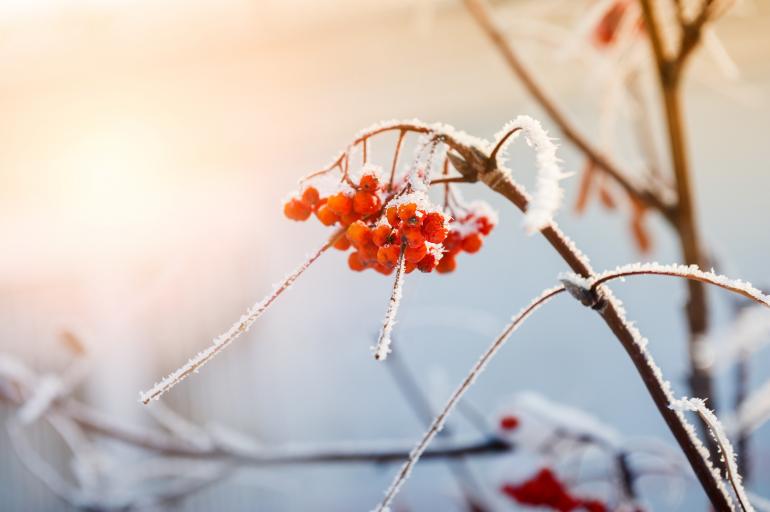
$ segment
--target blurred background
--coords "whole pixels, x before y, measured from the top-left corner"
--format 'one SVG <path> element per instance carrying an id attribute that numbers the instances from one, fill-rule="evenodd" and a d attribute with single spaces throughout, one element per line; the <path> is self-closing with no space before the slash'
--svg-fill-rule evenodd
<path id="1" fill-rule="evenodd" d="M 365 2 L 149 0 L 4 0 L 0 7 L 0 349 L 42 373 L 61 371 L 72 357 L 61 343 L 62 331 L 75 332 L 87 349 L 88 373 L 75 396 L 128 424 L 154 425 L 136 395 L 217 336 L 328 236 L 318 223 L 295 224 L 282 217 L 281 201 L 303 175 L 326 164 L 361 129 L 381 119 L 408 118 L 445 122 L 488 139 L 507 121 L 524 112 L 540 119 L 553 136 L 559 133 L 520 86 L 459 2 L 438 0 Z M 270 447 L 347 442 L 415 441 L 424 429 L 383 367 L 368 352 L 387 304 L 392 280 L 373 273 L 349 273 L 343 255 L 334 252 L 323 257 L 247 334 L 215 361 L 168 395 L 166 404 L 198 425 L 225 425 Z M 734 68 L 707 52 L 697 57 L 687 82 L 686 110 L 698 208 L 704 237 L 726 273 L 769 287 L 770 219 L 766 214 L 770 153 L 770 3 L 745 2 L 715 27 Z M 500 223 L 479 255 L 460 257 L 458 271 L 449 275 L 409 275 L 395 336 L 399 353 L 435 406 L 442 403 L 509 317 L 566 269 L 542 239 L 522 233 L 519 212 L 481 186 L 464 186 L 465 198 L 485 198 L 500 212 Z M 629 437 L 674 443 L 621 347 L 595 315 L 562 297 L 532 318 L 503 350 L 468 395 L 469 404 L 491 418 L 510 395 L 527 389 L 587 411 Z M 378 501 L 397 468 L 393 465 L 350 464 L 249 469 L 173 505 L 181 510 L 368 510 Z M 495 12 L 522 55 L 593 140 L 605 140 L 598 110 L 607 89 L 601 58 L 580 58 L 573 41 L 577 22 L 592 1 L 497 2 Z M 614 286 L 676 390 L 685 394 L 686 350 L 682 282 L 637 279 Z M 582 217 L 572 212 L 577 180 L 567 180 L 568 200 L 558 220 L 599 269 L 639 260 L 678 261 L 678 246 L 659 217 L 649 216 L 655 244 L 650 254 L 639 255 L 627 230 L 627 216 L 592 204 Z M 21 465 L 5 432 L 0 435 L 0 498 L 3 510 L 69 510 Z M 399 497 L 402 510 L 463 510 L 446 465 L 429 462 L 419 466 Z M 695 480 L 642 479 L 641 490 L 654 510 L 705 510 L 705 499 Z M 470 464 L 496 509 L 516 509 L 496 491 L 518 461 L 516 456 L 482 458 Z M 770 428 L 764 427 L 753 437 L 752 491 L 770 495 Z M 35 449 L 68 475 L 67 450 L 48 429 L 34 427 L 27 434 Z M 630 168 L 643 165 L 620 130 L 613 130 L 613 154 Z M 724 293 L 710 290 L 716 330 L 730 321 L 732 302 Z M 123 446 L 106 444 L 115 474 L 142 454 Z M 533 183 L 532 157 L 522 150 L 510 161 L 518 180 Z M 770 357 L 760 352 L 752 362 L 752 386 L 770 378 Z M 579 172 L 584 161 L 566 141 L 560 150 L 566 170 Z M 723 373 L 718 390 L 725 403 L 732 399 L 731 377 Z M 459 418 L 454 430 L 472 436 L 474 428 Z M 11 418 L 15 409 L 1 405 L 0 420 Z M 375 151 L 373 157 L 388 165 L 391 153 Z"/>

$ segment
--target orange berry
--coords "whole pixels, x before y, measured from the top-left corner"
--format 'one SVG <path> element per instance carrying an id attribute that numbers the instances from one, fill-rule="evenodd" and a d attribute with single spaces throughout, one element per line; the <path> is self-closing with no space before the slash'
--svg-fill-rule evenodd
<path id="1" fill-rule="evenodd" d="M 415 247 L 424 246 L 425 240 L 420 229 L 416 227 L 406 227 L 401 230 L 402 235 L 406 241 L 407 245 L 410 247 Z"/>
<path id="2" fill-rule="evenodd" d="M 361 178 L 359 184 L 360 189 L 368 192 L 372 192 L 376 191 L 379 186 L 379 181 L 376 175 L 372 173 L 365 173 Z"/>
<path id="3" fill-rule="evenodd" d="M 465 237 L 462 242 L 462 249 L 469 253 L 474 253 L 480 250 L 482 246 L 483 242 L 481 237 L 478 233 L 474 233 Z"/>
<path id="4" fill-rule="evenodd" d="M 441 213 L 436 212 L 432 212 L 427 214 L 423 222 L 422 228 L 422 232 L 426 240 L 432 243 L 439 243 L 443 242 L 447 235 L 448 231 L 445 226 L 444 217 Z"/>
<path id="5" fill-rule="evenodd" d="M 398 263 L 401 254 L 401 250 L 400 246 L 388 244 L 378 249 L 377 256 L 377 260 L 380 265 L 391 268 L 395 267 Z"/>
<path id="6" fill-rule="evenodd" d="M 347 239 L 357 247 L 361 247 L 371 240 L 371 229 L 366 224 L 359 220 L 349 225 L 346 233 Z"/>
<path id="7" fill-rule="evenodd" d="M 362 261 L 368 265 L 372 265 L 377 263 L 378 247 L 372 243 L 368 243 L 358 248 Z"/>
<path id="8" fill-rule="evenodd" d="M 350 269 L 359 272 L 364 270 L 367 268 L 367 264 L 363 261 L 359 252 L 355 251 L 351 252 L 348 258 L 348 265 Z"/>
<path id="9" fill-rule="evenodd" d="M 316 210 L 316 215 L 320 222 L 325 225 L 329 226 L 333 225 L 339 220 L 337 215 L 325 204 Z"/>
<path id="10" fill-rule="evenodd" d="M 367 216 L 375 213 L 379 211 L 381 206 L 381 200 L 376 194 L 364 191 L 359 191 L 355 193 L 353 200 L 353 210 L 357 213 L 363 216 Z"/>
<path id="11" fill-rule="evenodd" d="M 449 253 L 454 254 L 461 250 L 462 238 L 460 234 L 456 231 L 450 231 L 444 241 L 443 244 L 445 251 Z"/>
<path id="12" fill-rule="evenodd" d="M 344 227 L 348 227 L 349 226 L 356 221 L 360 219 L 359 215 L 353 212 L 346 214 L 340 216 L 340 222 Z"/>
<path id="13" fill-rule="evenodd" d="M 392 206 L 386 209 L 386 216 L 389 223 L 392 227 L 397 228 L 400 224 L 400 219 L 398 213 L 398 207 Z"/>
<path id="14" fill-rule="evenodd" d="M 436 268 L 437 263 L 436 257 L 432 254 L 428 254 L 422 258 L 417 264 L 417 268 L 422 272 L 426 272 L 426 273 L 430 272 Z"/>
<path id="15" fill-rule="evenodd" d="M 345 236 L 341 236 L 334 242 L 333 247 L 336 249 L 344 251 L 350 248 L 351 243 L 350 242 Z"/>
<path id="16" fill-rule="evenodd" d="M 420 261 L 426 256 L 427 252 L 427 248 L 424 243 L 416 247 L 409 247 L 405 249 L 404 254 L 405 262 L 416 263 Z"/>
<path id="17" fill-rule="evenodd" d="M 373 268 L 378 272 L 384 275 L 390 275 L 393 271 L 394 267 L 385 266 L 378 263 Z"/>
<path id="18" fill-rule="evenodd" d="M 315 187 L 309 186 L 303 192 L 301 198 L 302 203 L 311 208 L 317 204 L 320 200 L 320 196 L 318 191 Z"/>
<path id="19" fill-rule="evenodd" d="M 374 244 L 380 247 L 388 243 L 392 243 L 392 236 L 393 230 L 390 225 L 383 224 L 379 224 L 376 228 L 372 230 L 372 240 Z"/>
<path id="20" fill-rule="evenodd" d="M 312 211 L 311 208 L 307 206 L 295 198 L 292 198 L 284 204 L 284 215 L 288 218 L 297 221 L 304 221 L 308 219 Z"/>
<path id="21" fill-rule="evenodd" d="M 412 203 L 406 203 L 400 205 L 398 209 L 398 217 L 405 223 L 410 226 L 420 226 L 424 212 L 417 210 L 416 204 Z"/>
<path id="22" fill-rule="evenodd" d="M 417 268 L 417 264 L 413 262 L 406 261 L 404 271 L 408 274 L 412 272 Z"/>
<path id="23" fill-rule="evenodd" d="M 486 236 L 491 232 L 494 226 L 491 222 L 487 216 L 483 216 L 478 218 L 476 222 L 479 229 L 480 233 Z"/>
<path id="24" fill-rule="evenodd" d="M 336 214 L 341 217 L 351 213 L 353 207 L 353 203 L 352 199 L 341 192 L 340 192 L 329 197 L 327 201 L 327 206 Z"/>
<path id="25" fill-rule="evenodd" d="M 438 263 L 436 270 L 440 273 L 448 273 L 454 271 L 456 267 L 456 260 L 454 255 L 450 254 L 445 254 L 442 258 Z"/>

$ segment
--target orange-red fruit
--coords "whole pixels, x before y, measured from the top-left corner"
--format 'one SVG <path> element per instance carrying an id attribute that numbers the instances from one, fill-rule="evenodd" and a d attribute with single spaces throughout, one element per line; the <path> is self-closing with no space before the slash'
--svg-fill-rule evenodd
<path id="1" fill-rule="evenodd" d="M 349 213 L 341 215 L 340 218 L 340 222 L 344 227 L 348 227 L 349 226 L 356 221 L 359 220 L 360 216 L 354 212 Z"/>
<path id="2" fill-rule="evenodd" d="M 367 173 L 362 176 L 360 180 L 359 185 L 360 189 L 367 192 L 374 192 L 379 186 L 379 181 L 375 174 Z"/>
<path id="3" fill-rule="evenodd" d="M 427 248 L 424 243 L 416 247 L 408 247 L 404 252 L 404 257 L 407 263 L 416 263 L 420 261 L 426 256 L 427 252 Z"/>
<path id="4" fill-rule="evenodd" d="M 440 273 L 448 273 L 454 271 L 456 267 L 456 260 L 454 255 L 450 254 L 445 254 L 442 258 L 438 263 L 436 270 Z"/>
<path id="5" fill-rule="evenodd" d="M 368 265 L 373 265 L 377 263 L 378 247 L 372 243 L 368 243 L 358 248 L 362 261 Z"/>
<path id="6" fill-rule="evenodd" d="M 469 253 L 474 253 L 480 250 L 483 242 L 481 236 L 475 233 L 472 233 L 464 238 L 462 242 L 462 249 Z"/>
<path id="7" fill-rule="evenodd" d="M 378 264 L 374 265 L 374 269 L 378 272 L 384 275 L 389 275 L 393 272 L 393 267 L 387 266 L 382 265 L 378 263 Z"/>
<path id="8" fill-rule="evenodd" d="M 376 194 L 364 191 L 359 191 L 355 193 L 353 201 L 353 210 L 357 213 L 363 216 L 367 216 L 375 213 L 379 211 L 381 206 L 381 200 Z"/>
<path id="9" fill-rule="evenodd" d="M 356 251 L 351 252 L 348 258 L 348 264 L 350 269 L 359 272 L 365 270 L 367 267 L 366 263 L 363 260 L 360 253 Z"/>
<path id="10" fill-rule="evenodd" d="M 389 223 L 392 227 L 397 228 L 400 224 L 400 219 L 398 213 L 398 207 L 392 206 L 386 209 L 386 216 Z"/>
<path id="11" fill-rule="evenodd" d="M 407 227 L 402 230 L 402 236 L 406 239 L 407 245 L 411 248 L 415 248 L 420 246 L 424 246 L 425 240 L 420 229 L 416 227 Z"/>
<path id="12" fill-rule="evenodd" d="M 396 266 L 400 257 L 401 249 L 398 245 L 391 245 L 389 244 L 379 248 L 377 254 L 377 260 L 380 265 L 391 268 Z"/>
<path id="13" fill-rule="evenodd" d="M 441 213 L 436 212 L 432 212 L 427 214 L 423 222 L 422 229 L 423 235 L 428 242 L 435 243 L 439 243 L 443 242 L 449 231 L 445 228 L 444 217 Z"/>
<path id="14" fill-rule="evenodd" d="M 371 229 L 362 221 L 358 220 L 349 225 L 346 235 L 348 240 L 357 247 L 361 247 L 371 240 Z"/>
<path id="15" fill-rule="evenodd" d="M 334 213 L 341 217 L 345 215 L 350 214 L 353 208 L 353 202 L 351 198 L 340 192 L 329 197 L 326 204 Z"/>
<path id="16" fill-rule="evenodd" d="M 304 204 L 299 200 L 292 198 L 284 204 L 284 213 L 287 218 L 297 221 L 304 221 L 308 219 L 312 211 L 311 208 Z"/>
<path id="17" fill-rule="evenodd" d="M 448 234 L 443 243 L 445 251 L 451 254 L 455 254 L 461 250 L 462 239 L 459 233 L 455 231 L 448 232 Z"/>
<path id="18" fill-rule="evenodd" d="M 479 229 L 480 233 L 486 236 L 491 232 L 494 226 L 487 217 L 479 217 L 476 222 Z"/>
<path id="19" fill-rule="evenodd" d="M 413 262 L 406 261 L 404 271 L 408 274 L 412 272 L 417 268 L 417 264 Z"/>
<path id="20" fill-rule="evenodd" d="M 391 242 L 391 237 L 393 230 L 389 225 L 381 224 L 372 230 L 372 239 L 373 243 L 379 247 Z"/>
<path id="21" fill-rule="evenodd" d="M 315 206 L 319 202 L 320 198 L 319 192 L 315 187 L 309 186 L 303 192 L 301 198 L 302 203 L 311 208 Z"/>
<path id="22" fill-rule="evenodd" d="M 337 215 L 333 212 L 329 206 L 325 204 L 316 210 L 316 215 L 320 222 L 325 225 L 329 226 L 333 225 L 339 220 Z"/>
<path id="23" fill-rule="evenodd" d="M 350 242 L 345 236 L 341 236 L 334 242 L 333 247 L 336 249 L 344 251 L 350 248 L 351 243 Z"/>
<path id="24" fill-rule="evenodd" d="M 519 419 L 515 416 L 509 415 L 505 415 L 500 420 L 500 428 L 503 430 L 509 431 L 517 429 L 520 423 Z"/>
<path id="25" fill-rule="evenodd" d="M 436 268 L 437 262 L 435 256 L 432 254 L 428 254 L 418 262 L 417 267 L 421 272 L 426 272 L 426 273 L 430 272 Z"/>
<path id="26" fill-rule="evenodd" d="M 405 223 L 410 226 L 420 226 L 423 214 L 424 213 L 418 210 L 416 204 L 412 203 L 407 203 L 399 205 L 398 210 L 398 217 Z"/>

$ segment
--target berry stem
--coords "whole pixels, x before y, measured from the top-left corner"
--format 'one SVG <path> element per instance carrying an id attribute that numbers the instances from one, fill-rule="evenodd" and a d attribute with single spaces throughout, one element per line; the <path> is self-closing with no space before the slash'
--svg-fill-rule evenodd
<path id="1" fill-rule="evenodd" d="M 404 256 L 406 244 L 402 243 L 401 249 L 395 278 L 388 306 L 380 335 L 374 351 L 374 356 L 376 360 L 381 361 L 385 360 L 390 351 L 391 339 L 391 334 L 402 295 L 403 284 L 404 280 L 405 260 Z"/>
<path id="2" fill-rule="evenodd" d="M 236 322 L 224 333 L 213 340 L 210 346 L 193 357 L 184 365 L 167 376 L 148 391 L 141 394 L 141 402 L 146 405 L 151 401 L 159 398 L 177 384 L 193 373 L 198 371 L 211 360 L 251 327 L 282 293 L 290 288 L 293 283 L 325 252 L 344 234 L 344 230 L 338 230 L 317 250 L 294 271 L 278 284 L 272 293 L 254 305 Z"/>
<path id="3" fill-rule="evenodd" d="M 406 132 L 403 129 L 399 131 L 399 134 L 395 149 L 394 154 L 389 180 L 388 191 L 392 191 L 395 175 L 397 168 L 398 160 L 400 152 L 404 137 Z"/>

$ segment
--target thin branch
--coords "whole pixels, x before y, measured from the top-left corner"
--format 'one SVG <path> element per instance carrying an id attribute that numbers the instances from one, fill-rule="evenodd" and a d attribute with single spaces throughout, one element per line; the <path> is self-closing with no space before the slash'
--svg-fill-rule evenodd
<path id="1" fill-rule="evenodd" d="M 192 373 L 196 372 L 232 343 L 236 339 L 250 328 L 282 293 L 289 289 L 296 279 L 302 275 L 323 253 L 327 251 L 344 232 L 343 230 L 337 232 L 293 272 L 282 281 L 269 296 L 254 305 L 227 331 L 213 340 L 212 344 L 206 349 L 200 352 L 186 364 L 170 374 L 146 392 L 142 393 L 140 399 L 142 403 L 146 405 L 151 401 L 157 399 Z"/>
<path id="2" fill-rule="evenodd" d="M 438 416 L 434 419 L 429 428 L 411 452 L 407 460 L 398 472 L 382 500 L 375 510 L 381 512 L 388 510 L 391 503 L 405 481 L 409 476 L 413 467 L 425 452 L 428 446 L 442 428 L 446 420 L 462 397 L 467 391 L 489 362 L 504 344 L 513 332 L 537 309 L 565 290 L 564 286 L 558 286 L 544 291 L 527 306 L 518 313 L 483 354 L 451 396 Z"/>
<path id="3" fill-rule="evenodd" d="M 402 295 L 404 281 L 405 267 L 405 251 L 406 243 L 402 242 L 395 278 L 382 328 L 378 340 L 374 349 L 374 358 L 379 361 L 385 360 L 390 352 L 391 338 L 391 334 Z"/>
<path id="4" fill-rule="evenodd" d="M 602 170 L 614 179 L 628 193 L 661 213 L 666 220 L 673 224 L 670 205 L 655 193 L 631 181 L 631 174 L 622 169 L 613 161 L 590 142 L 566 115 L 561 107 L 545 90 L 543 86 L 524 64 L 506 39 L 503 33 L 490 16 L 489 9 L 484 0 L 465 0 L 466 6 L 478 24 L 501 54 L 511 69 L 517 76 L 528 91 L 546 112 L 562 133 L 572 143 Z"/>

